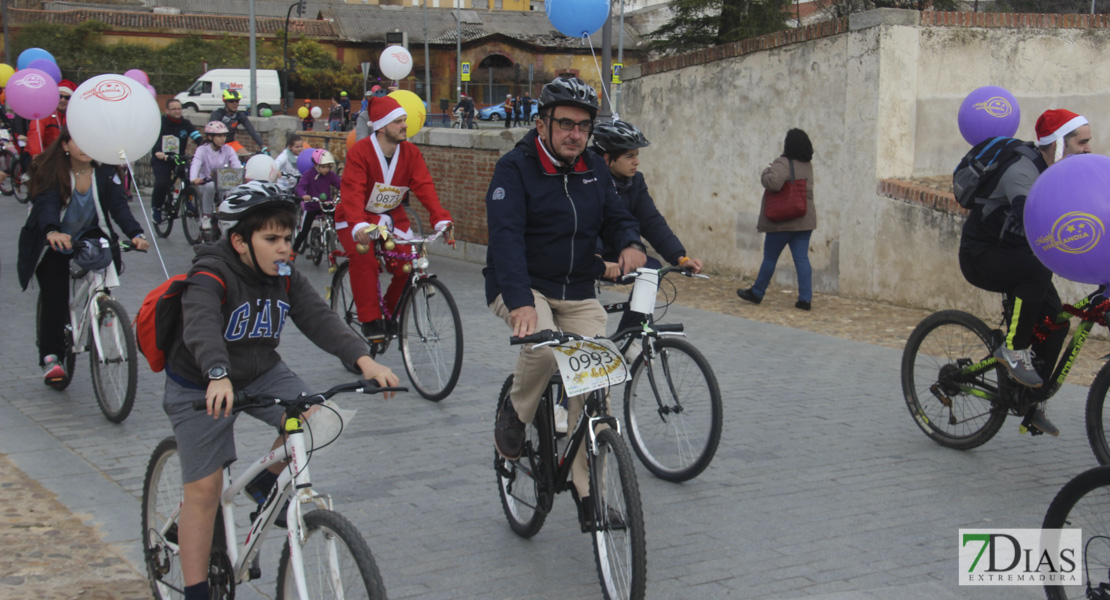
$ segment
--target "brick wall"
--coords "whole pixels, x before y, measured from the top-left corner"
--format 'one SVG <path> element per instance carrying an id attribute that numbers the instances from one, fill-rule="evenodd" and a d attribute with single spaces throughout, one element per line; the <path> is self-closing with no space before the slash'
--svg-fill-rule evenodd
<path id="1" fill-rule="evenodd" d="M 496 163 L 503 153 L 496 150 L 468 149 L 421 144 L 420 148 L 431 173 L 442 205 L 450 211 L 456 224 L 455 234 L 457 240 L 484 245 L 488 243 L 488 232 L 486 226 L 485 196 Z M 411 206 L 427 224 L 428 216 L 422 205 L 414 201 Z"/>
<path id="2" fill-rule="evenodd" d="M 962 217 L 967 215 L 969 211 L 958 204 L 953 193 L 941 191 L 927 185 L 908 180 L 892 179 L 881 179 L 876 193 L 880 196 L 897 200 L 910 204 L 921 206 L 943 213 Z"/>

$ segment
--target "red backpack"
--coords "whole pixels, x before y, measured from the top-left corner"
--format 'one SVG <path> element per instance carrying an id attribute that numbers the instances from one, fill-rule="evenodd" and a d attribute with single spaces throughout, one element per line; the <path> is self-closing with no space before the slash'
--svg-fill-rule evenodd
<path id="1" fill-rule="evenodd" d="M 185 273 L 171 277 L 147 294 L 135 318 L 134 329 L 139 350 L 146 358 L 152 371 L 157 372 L 164 370 L 166 358 L 165 353 L 178 326 L 181 316 L 181 296 L 185 288 L 191 283 Z M 226 291 L 226 285 L 216 274 L 201 271 L 194 274 L 210 277 L 219 283 L 220 287 Z"/>

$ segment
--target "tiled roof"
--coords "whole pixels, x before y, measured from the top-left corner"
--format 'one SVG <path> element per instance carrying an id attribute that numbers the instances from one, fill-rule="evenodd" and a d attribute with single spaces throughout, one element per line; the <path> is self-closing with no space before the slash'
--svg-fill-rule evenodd
<path id="1" fill-rule="evenodd" d="M 88 20 L 98 20 L 118 30 L 183 30 L 193 32 L 225 32 L 235 34 L 249 34 L 249 20 L 247 16 L 216 15 L 175 15 L 146 12 L 128 12 L 95 8 L 59 11 L 8 9 L 11 25 L 21 25 L 39 21 L 59 24 L 76 25 Z M 290 23 L 290 32 L 302 32 L 306 35 L 319 38 L 337 38 L 336 31 L 329 21 L 293 19 Z M 284 30 L 285 22 L 283 18 L 256 18 L 256 32 L 261 35 L 272 35 Z"/>
<path id="2" fill-rule="evenodd" d="M 333 5 L 320 13 L 324 19 L 333 19 L 337 34 L 340 38 L 357 42 L 384 43 L 386 33 L 396 30 L 407 31 L 410 44 L 424 42 L 424 8 L 366 5 Z M 584 47 L 581 39 L 564 36 L 553 28 L 543 11 L 462 10 L 462 39 L 464 43 L 497 34 L 542 47 L 571 49 Z M 457 36 L 456 10 L 451 8 L 427 8 L 428 42 L 432 44 L 455 44 Z M 626 24 L 624 38 L 625 48 L 635 48 L 641 40 L 634 30 Z M 601 45 L 601 30 L 589 38 L 596 49 Z M 615 44 L 619 33 L 614 30 L 613 39 Z"/>

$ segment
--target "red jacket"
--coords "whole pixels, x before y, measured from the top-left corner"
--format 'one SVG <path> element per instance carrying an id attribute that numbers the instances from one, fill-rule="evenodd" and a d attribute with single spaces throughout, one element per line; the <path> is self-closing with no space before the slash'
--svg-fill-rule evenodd
<path id="1" fill-rule="evenodd" d="M 341 201 L 338 210 L 337 221 L 345 221 L 351 228 L 362 222 L 377 224 L 381 221 L 381 215 L 365 209 L 375 182 L 408 188 L 429 211 L 432 225 L 442 221 L 452 221 L 450 213 L 441 207 L 432 179 L 422 155 L 415 144 L 405 141 L 398 146 L 391 161 L 396 163 L 391 179 L 387 182 L 374 146 L 375 134 L 358 141 L 347 153 L 345 167 L 342 178 Z M 404 207 L 400 205 L 385 213 L 390 215 L 396 230 L 403 232 L 411 228 Z"/>
<path id="2" fill-rule="evenodd" d="M 48 117 L 30 121 L 27 137 L 27 148 L 32 157 L 38 156 L 52 143 L 60 136 L 60 129 L 66 125 L 66 115 L 55 113 Z"/>

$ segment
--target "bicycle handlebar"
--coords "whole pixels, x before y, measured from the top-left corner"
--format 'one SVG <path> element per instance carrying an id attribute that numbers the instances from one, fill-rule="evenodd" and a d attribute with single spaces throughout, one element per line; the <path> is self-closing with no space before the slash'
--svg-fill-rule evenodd
<path id="1" fill-rule="evenodd" d="M 408 392 L 408 387 L 383 387 L 373 380 L 357 380 L 359 381 L 340 384 L 322 392 L 303 394 L 292 400 L 286 400 L 261 394 L 253 394 L 243 391 L 235 392 L 232 410 L 233 414 L 247 409 L 272 406 L 281 406 L 285 408 L 298 408 L 303 410 L 313 405 L 320 404 L 339 393 L 348 392 L 357 392 L 365 394 L 376 394 L 384 392 Z M 207 399 L 193 401 L 193 410 L 207 410 Z"/>
<path id="2" fill-rule="evenodd" d="M 558 332 L 546 329 L 529 335 L 518 337 L 510 337 L 510 345 L 536 344 L 537 346 L 560 345 L 572 341 L 594 339 L 589 337 L 567 332 Z"/>

